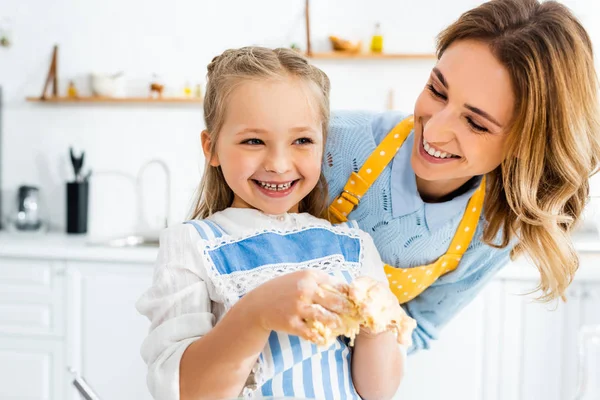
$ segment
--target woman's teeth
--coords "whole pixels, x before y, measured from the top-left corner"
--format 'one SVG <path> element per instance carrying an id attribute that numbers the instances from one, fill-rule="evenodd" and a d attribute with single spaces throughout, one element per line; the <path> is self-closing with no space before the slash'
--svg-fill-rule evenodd
<path id="1" fill-rule="evenodd" d="M 425 139 L 423 136 L 423 145 L 426 152 L 430 155 L 436 158 L 444 159 L 447 158 L 457 158 L 459 157 L 453 154 L 436 150 L 432 147 L 429 144 Z"/>
<path id="2" fill-rule="evenodd" d="M 260 181 L 256 181 L 260 186 L 268 190 L 277 191 L 281 191 L 286 190 L 290 188 L 293 182 L 293 181 L 285 183 L 279 184 L 269 183 Z"/>

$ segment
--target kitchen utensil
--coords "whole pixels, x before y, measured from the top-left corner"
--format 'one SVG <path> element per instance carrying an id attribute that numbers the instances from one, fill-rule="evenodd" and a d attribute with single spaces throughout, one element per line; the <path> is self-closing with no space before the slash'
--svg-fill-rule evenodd
<path id="1" fill-rule="evenodd" d="M 85 152 L 83 151 L 82 151 L 80 156 L 79 157 L 75 156 L 72 146 L 69 149 L 71 163 L 73 167 L 75 179 L 75 182 L 79 182 L 83 181 L 83 179 L 81 175 L 81 171 L 83 166 L 85 156 Z"/>
<path id="2" fill-rule="evenodd" d="M 89 185 L 87 181 L 78 181 L 76 182 L 68 182 L 66 185 L 66 211 L 67 215 L 66 222 L 66 229 L 67 233 L 75 233 L 77 234 L 86 233 L 88 228 L 88 209 Z"/>
<path id="3" fill-rule="evenodd" d="M 83 399 L 88 400 L 100 400 L 100 398 L 92 389 L 85 379 L 81 377 L 79 373 L 72 368 L 69 367 L 68 370 L 74 377 L 72 384 L 77 390 L 80 394 Z"/>
<path id="4" fill-rule="evenodd" d="M 38 187 L 25 185 L 18 188 L 18 209 L 14 225 L 18 230 L 29 231 L 34 231 L 41 228 L 42 224 L 39 214 L 39 207 L 40 203 L 39 198 L 39 191 Z"/>

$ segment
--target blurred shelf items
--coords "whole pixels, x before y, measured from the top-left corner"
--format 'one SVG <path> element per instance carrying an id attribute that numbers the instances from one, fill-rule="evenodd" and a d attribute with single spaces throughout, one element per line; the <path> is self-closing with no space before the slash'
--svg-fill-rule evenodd
<path id="1" fill-rule="evenodd" d="M 51 104 L 67 103 L 74 104 L 96 103 L 119 104 L 133 103 L 156 104 L 203 104 L 202 87 L 197 83 L 193 91 L 191 84 L 187 81 L 180 96 L 164 95 L 165 86 L 155 75 L 148 85 L 148 93 L 146 97 L 137 95 L 133 96 L 126 94 L 124 73 L 120 72 L 113 74 L 90 74 L 91 88 L 91 95 L 81 95 L 72 80 L 69 81 L 65 95 L 59 94 L 59 85 L 57 69 L 58 59 L 58 45 L 55 44 L 47 77 L 41 95 L 37 97 L 26 97 L 26 101 L 31 102 Z"/>
<path id="2" fill-rule="evenodd" d="M 435 59 L 436 55 L 432 53 L 386 53 L 383 49 L 383 36 L 381 35 L 379 23 L 376 25 L 376 29 L 371 42 L 369 52 L 362 52 L 362 43 L 359 41 L 353 42 L 333 35 L 329 37 L 331 42 L 333 51 L 327 52 L 313 52 L 311 44 L 310 25 L 310 0 L 305 0 L 305 15 L 306 37 L 306 57 L 313 59 L 333 59 L 338 60 L 347 59 L 356 60 L 360 59 L 369 60 L 375 60 L 379 59 L 384 60 L 398 59 L 411 60 Z"/>
<path id="3" fill-rule="evenodd" d="M 187 103 L 194 104 L 202 104 L 202 98 L 174 97 L 161 97 L 157 98 L 147 97 L 110 97 L 98 96 L 76 97 L 58 97 L 48 97 L 44 98 L 38 97 L 28 97 L 25 99 L 29 102 L 48 103 L 134 103 L 165 104 L 169 103 L 174 104 L 183 104 Z"/>

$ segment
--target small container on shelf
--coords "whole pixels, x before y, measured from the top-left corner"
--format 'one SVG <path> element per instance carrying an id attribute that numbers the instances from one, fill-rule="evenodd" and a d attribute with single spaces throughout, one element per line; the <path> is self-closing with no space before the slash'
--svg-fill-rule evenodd
<path id="1" fill-rule="evenodd" d="M 72 98 L 77 98 L 78 96 L 78 91 L 74 83 L 74 81 L 70 80 L 67 89 L 67 97 Z"/>
<path id="2" fill-rule="evenodd" d="M 184 97 L 190 97 L 192 94 L 192 87 L 189 81 L 186 81 L 184 87 L 183 91 Z"/>
<path id="3" fill-rule="evenodd" d="M 383 51 L 383 37 L 381 32 L 381 28 L 379 23 L 376 23 L 374 33 L 372 37 L 370 47 L 370 51 L 373 53 L 382 53 Z"/>

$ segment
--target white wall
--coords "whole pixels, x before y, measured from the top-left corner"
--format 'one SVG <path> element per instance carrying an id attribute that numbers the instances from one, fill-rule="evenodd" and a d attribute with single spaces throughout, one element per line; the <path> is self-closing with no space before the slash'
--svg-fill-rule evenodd
<path id="1" fill-rule="evenodd" d="M 130 79 L 130 93 L 145 95 L 145 84 L 155 72 L 162 77 L 172 91 L 179 91 L 186 80 L 203 82 L 207 63 L 223 49 L 245 45 L 287 46 L 293 42 L 305 46 L 303 0 L 209 1 L 173 0 L 168 2 L 157 0 L 3 0 L 0 4 L 0 17 L 10 17 L 13 46 L 0 49 L 0 81 L 5 93 L 2 152 L 2 190 L 5 198 L 3 212 L 13 211 L 17 186 L 27 183 L 40 186 L 44 197 L 45 214 L 55 228 L 62 229 L 65 223 L 64 182 L 71 178 L 68 151 L 69 144 L 86 150 L 86 165 L 94 170 L 93 188 L 101 192 L 101 203 L 96 201 L 91 223 L 97 231 L 102 220 L 104 229 L 127 229 L 133 222 L 133 182 L 141 165 L 149 159 L 160 158 L 168 162 L 172 175 L 171 219 L 176 222 L 184 218 L 203 167 L 198 138 L 204 124 L 199 106 L 124 105 L 45 105 L 26 103 L 24 97 L 39 95 L 47 72 L 52 46 L 60 44 L 59 73 L 62 92 L 69 79 L 75 79 L 81 93 L 88 92 L 87 77 L 91 71 L 112 72 L 123 70 Z M 386 51 L 432 52 L 435 34 L 464 10 L 479 3 L 475 0 L 423 0 L 418 2 L 341 0 L 313 1 L 311 5 L 312 35 L 315 50 L 326 50 L 328 34 L 335 34 L 368 42 L 374 22 L 380 21 L 384 30 Z M 315 62 L 330 75 L 332 82 L 332 105 L 334 109 L 384 109 L 388 90 L 395 89 L 395 108 L 411 111 L 414 99 L 423 86 L 433 61 L 319 61 Z M 566 1 L 582 19 L 596 43 L 600 43 L 600 11 L 594 0 Z M 152 220 L 161 213 L 163 184 L 157 170 L 149 170 L 149 181 L 159 181 L 147 189 L 144 203 Z"/>

